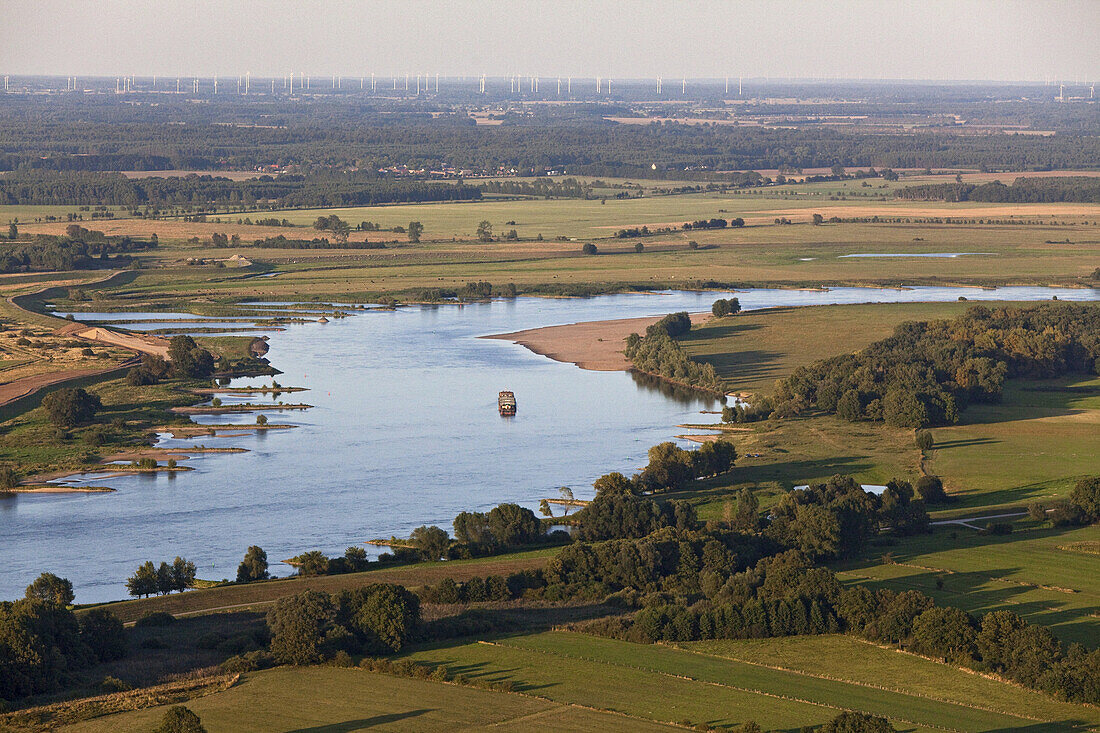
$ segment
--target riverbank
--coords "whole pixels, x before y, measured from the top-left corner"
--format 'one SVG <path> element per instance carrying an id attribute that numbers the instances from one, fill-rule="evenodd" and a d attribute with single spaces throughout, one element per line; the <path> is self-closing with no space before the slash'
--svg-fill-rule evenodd
<path id="1" fill-rule="evenodd" d="M 644 333 L 646 328 L 660 320 L 664 316 L 649 316 L 645 317 L 584 322 L 531 329 L 509 333 L 489 335 L 481 338 L 511 341 L 541 355 L 560 362 L 571 363 L 583 369 L 598 371 L 628 371 L 633 367 L 623 354 L 625 339 L 632 333 Z M 703 323 L 711 315 L 707 313 L 696 313 L 691 315 L 692 324 Z"/>

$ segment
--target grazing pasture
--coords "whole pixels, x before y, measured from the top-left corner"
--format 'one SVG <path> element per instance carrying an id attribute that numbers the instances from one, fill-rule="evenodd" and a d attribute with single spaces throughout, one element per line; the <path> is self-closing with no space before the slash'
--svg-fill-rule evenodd
<path id="1" fill-rule="evenodd" d="M 1066 641 L 1083 643 L 1093 649 L 1100 634 L 1100 555 L 1077 552 L 1073 548 L 1100 541 L 1100 525 L 1067 530 L 1040 526 L 1024 521 L 1015 521 L 1015 531 L 1007 535 L 980 535 L 975 530 L 957 525 L 937 526 L 932 534 L 909 537 L 893 545 L 870 548 L 864 559 L 839 566 L 842 580 L 898 590 L 916 589 L 934 598 L 938 603 L 960 607 L 975 614 L 1007 608 L 1033 623 L 1045 625 Z"/>
<path id="2" fill-rule="evenodd" d="M 247 674 L 241 682 L 228 690 L 189 701 L 185 704 L 199 715 L 209 733 L 291 733 L 364 730 L 403 731 L 471 730 L 489 726 L 504 731 L 528 731 L 532 725 L 552 725 L 555 730 L 574 731 L 650 732 L 673 728 L 635 717 L 618 715 L 533 697 L 420 680 L 393 677 L 357 669 L 322 667 L 300 668 L 289 667 Z M 156 727 L 163 715 L 163 706 L 95 719 L 62 728 L 67 733 L 144 733 Z"/>

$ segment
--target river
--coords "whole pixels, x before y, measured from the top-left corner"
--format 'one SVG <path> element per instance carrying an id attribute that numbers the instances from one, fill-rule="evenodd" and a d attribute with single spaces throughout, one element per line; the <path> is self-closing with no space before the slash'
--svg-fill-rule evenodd
<path id="1" fill-rule="evenodd" d="M 557 324 L 707 310 L 717 297 L 738 297 L 744 308 L 841 303 L 982 300 L 1100 300 L 1100 291 L 1021 287 L 992 290 L 965 288 L 762 290 L 611 295 L 584 299 L 521 298 L 474 304 L 364 311 L 326 323 L 290 324 L 270 334 L 270 357 L 282 386 L 307 386 L 311 391 L 281 395 L 282 401 L 314 404 L 308 412 L 267 412 L 272 423 L 292 423 L 300 427 L 236 437 L 161 441 L 164 446 L 241 446 L 248 453 L 195 455 L 190 472 L 89 479 L 118 489 L 114 493 L 14 495 L 0 499 L 0 599 L 16 598 L 40 572 L 50 571 L 72 580 L 78 603 L 125 598 L 125 579 L 145 560 L 163 561 L 181 555 L 196 562 L 201 578 L 230 578 L 249 544 L 266 549 L 275 575 L 291 573 L 277 561 L 314 548 L 333 555 L 373 537 L 405 536 L 418 525 L 436 524 L 447 529 L 456 513 L 513 501 L 532 508 L 567 485 L 581 498 L 590 496 L 592 480 L 609 471 L 634 472 L 646 463 L 646 449 L 683 431 L 677 423 L 715 421 L 712 399 L 649 387 L 623 372 L 593 372 L 550 360 L 508 342 L 476 337 Z M 504 388 L 517 393 L 518 415 L 506 420 L 496 413 L 496 396 Z M 253 422 L 254 415 L 223 415 L 206 422 Z M 270 383 L 270 378 L 234 380 L 234 386 Z M 132 317 L 166 317 L 162 314 L 128 314 Z M 76 314 L 89 320 L 103 314 Z"/>

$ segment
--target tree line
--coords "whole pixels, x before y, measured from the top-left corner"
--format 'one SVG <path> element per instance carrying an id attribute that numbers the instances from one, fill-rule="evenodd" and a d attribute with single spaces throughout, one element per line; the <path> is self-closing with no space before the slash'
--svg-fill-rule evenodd
<path id="1" fill-rule="evenodd" d="M 116 172 L 60 171 L 20 169 L 0 178 L 0 205 L 115 205 L 149 208 L 151 217 L 169 213 L 160 209 L 188 208 L 255 207 L 262 205 L 269 208 L 366 206 L 402 202 L 476 200 L 482 197 L 481 189 L 471 185 L 381 178 L 375 173 L 324 171 L 306 174 L 265 175 L 243 181 L 209 175 L 131 178 Z"/>
<path id="2" fill-rule="evenodd" d="M 715 392 L 721 392 L 721 383 L 713 364 L 697 362 L 689 357 L 674 339 L 689 332 L 691 326 L 690 317 L 685 311 L 664 316 L 659 322 L 648 327 L 644 335 L 633 333 L 625 341 L 624 353 L 635 369 L 683 384 Z"/>
<path id="3" fill-rule="evenodd" d="M 776 412 L 790 415 L 813 407 L 852 421 L 878 420 L 894 426 L 922 427 L 957 423 L 960 411 L 970 403 L 998 401 L 1007 378 L 1051 378 L 1067 374 L 1094 374 L 1100 372 L 1100 308 L 1085 304 L 1050 303 L 1018 308 L 993 308 L 974 306 L 958 318 L 926 322 L 909 322 L 899 325 L 892 336 L 854 353 L 830 358 L 799 368 L 776 385 Z"/>
<path id="4" fill-rule="evenodd" d="M 1051 203 L 1055 202 L 1100 203 L 1100 177 L 1085 176 L 1044 177 L 1019 177 L 1009 185 L 996 181 L 984 184 L 947 183 L 907 186 L 895 190 L 895 196 L 902 199 L 921 200 L 966 201 L 1009 203 Z"/>
<path id="5" fill-rule="evenodd" d="M 552 111 L 494 126 L 476 126 L 470 118 L 446 113 L 435 119 L 405 109 L 386 115 L 356 106 L 332 105 L 326 113 L 283 107 L 277 127 L 266 117 L 243 112 L 256 126 L 244 125 L 235 113 L 231 125 L 211 124 L 218 111 L 204 107 L 201 112 L 174 107 L 173 118 L 145 117 L 146 112 L 112 106 L 111 114 L 91 120 L 92 109 L 81 107 L 79 122 L 67 118 L 64 110 L 38 110 L 26 117 L 13 107 L 0 120 L 0 138 L 5 141 L 0 170 L 41 169 L 91 171 L 118 170 L 255 170 L 266 165 L 356 167 L 372 171 L 402 165 L 414 170 L 470 169 L 486 175 L 515 170 L 518 175 L 539 175 L 552 168 L 576 176 L 734 180 L 738 171 L 871 166 L 896 169 L 962 167 L 996 170 L 1034 170 L 1091 168 L 1100 157 L 1100 139 L 1093 133 L 1069 130 L 1055 136 L 955 134 L 947 130 L 906 133 L 872 133 L 819 126 L 786 129 L 725 125 L 613 125 L 596 112 L 559 115 Z M 183 116 L 191 120 L 185 125 L 164 124 Z"/>
<path id="6" fill-rule="evenodd" d="M 103 232 L 89 230 L 72 223 L 66 229 L 66 235 L 36 235 L 30 240 L 17 240 L 10 244 L 0 244 L 0 273 L 76 270 L 125 267 L 133 261 L 128 253 L 145 251 L 158 246 L 155 238 L 147 240 L 135 239 L 128 236 L 105 236 Z"/>

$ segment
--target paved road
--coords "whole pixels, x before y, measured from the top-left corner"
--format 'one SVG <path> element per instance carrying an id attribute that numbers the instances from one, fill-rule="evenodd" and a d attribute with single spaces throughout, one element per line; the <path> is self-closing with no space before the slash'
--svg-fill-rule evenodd
<path id="1" fill-rule="evenodd" d="M 948 525 L 959 525 L 978 530 L 983 529 L 970 523 L 974 522 L 988 520 L 1026 516 L 1028 512 L 1016 512 L 994 515 L 990 515 L 947 520 L 934 521 L 930 524 L 939 526 Z"/>

